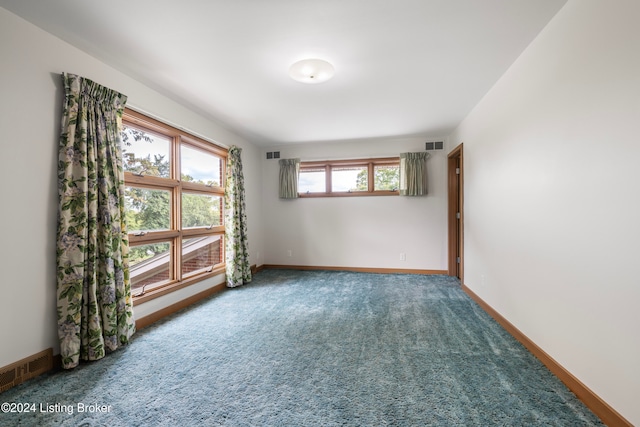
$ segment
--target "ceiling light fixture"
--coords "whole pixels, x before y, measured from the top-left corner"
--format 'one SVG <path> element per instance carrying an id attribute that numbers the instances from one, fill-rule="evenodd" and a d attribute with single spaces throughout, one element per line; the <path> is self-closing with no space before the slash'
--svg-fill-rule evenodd
<path id="1" fill-rule="evenodd" d="M 310 84 L 315 84 L 324 82 L 333 77 L 335 71 L 333 66 L 329 62 L 319 59 L 307 59 L 296 62 L 289 68 L 289 74 L 291 78 L 299 82 Z"/>

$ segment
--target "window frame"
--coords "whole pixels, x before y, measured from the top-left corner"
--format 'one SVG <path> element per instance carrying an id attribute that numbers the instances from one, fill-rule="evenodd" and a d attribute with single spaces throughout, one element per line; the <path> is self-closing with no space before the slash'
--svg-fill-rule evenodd
<path id="1" fill-rule="evenodd" d="M 327 197 L 351 197 L 374 196 L 396 196 L 400 194 L 399 189 L 395 191 L 391 190 L 375 190 L 375 173 L 374 175 L 375 166 L 397 166 L 399 169 L 400 161 L 400 157 L 388 157 L 384 158 L 353 159 L 343 160 L 311 161 L 300 162 L 299 169 L 299 174 L 302 174 L 304 170 L 318 169 L 325 168 L 325 192 L 298 192 L 298 198 L 304 198 Z M 333 168 L 355 167 L 363 167 L 365 165 L 367 169 L 367 182 L 368 186 L 367 190 L 357 191 L 332 191 L 332 172 Z"/>
<path id="2" fill-rule="evenodd" d="M 126 108 L 122 118 L 123 125 L 166 137 L 170 139 L 170 178 L 141 175 L 128 171 L 124 171 L 125 186 L 170 191 L 170 229 L 128 234 L 130 247 L 153 243 L 170 242 L 169 257 L 170 279 L 157 282 L 149 289 L 141 292 L 131 289 L 134 305 L 145 302 L 225 272 L 224 235 L 224 215 L 223 202 L 221 208 L 221 225 L 182 228 L 182 192 L 218 196 L 224 200 L 225 171 L 228 150 L 194 135 L 133 110 Z M 220 158 L 220 186 L 214 186 L 181 180 L 180 149 L 182 145 L 205 152 Z M 221 235 L 221 262 L 196 273 L 190 272 L 183 277 L 182 268 L 182 251 L 183 239 L 208 236 Z"/>

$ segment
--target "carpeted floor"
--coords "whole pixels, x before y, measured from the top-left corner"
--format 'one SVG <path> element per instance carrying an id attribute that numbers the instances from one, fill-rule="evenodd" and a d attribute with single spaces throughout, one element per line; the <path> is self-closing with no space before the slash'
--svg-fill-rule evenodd
<path id="1" fill-rule="evenodd" d="M 84 365 L 72 371 L 43 376 L 1 394 L 0 401 L 35 404 L 35 412 L 18 414 L 0 413 L 0 425 L 5 426 L 339 426 L 591 426 L 603 425 L 561 382 L 463 293 L 457 280 L 444 276 L 386 275 L 343 272 L 302 272 L 282 270 L 267 270 L 256 275 L 250 285 L 228 290 L 137 333 L 132 344 L 100 361 Z"/>

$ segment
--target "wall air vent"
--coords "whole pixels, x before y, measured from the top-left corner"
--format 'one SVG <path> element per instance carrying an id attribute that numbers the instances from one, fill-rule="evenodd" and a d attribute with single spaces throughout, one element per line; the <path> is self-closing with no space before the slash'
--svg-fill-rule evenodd
<path id="1" fill-rule="evenodd" d="M 7 366 L 0 368 L 0 393 L 5 391 L 34 377 L 53 369 L 53 350 L 50 348 L 48 349 Z"/>
<path id="2" fill-rule="evenodd" d="M 434 150 L 442 150 L 443 148 L 443 141 L 435 141 L 433 142 L 426 142 L 425 145 L 425 150 L 429 151 Z"/>

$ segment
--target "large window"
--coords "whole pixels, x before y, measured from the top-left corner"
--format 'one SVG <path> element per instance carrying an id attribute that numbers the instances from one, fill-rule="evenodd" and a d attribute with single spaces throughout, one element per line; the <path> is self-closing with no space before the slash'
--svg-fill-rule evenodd
<path id="1" fill-rule="evenodd" d="M 381 195 L 397 195 L 399 184 L 399 158 L 383 158 L 379 159 L 368 159 L 310 162 L 301 162 L 299 173 L 298 191 L 300 197 L 360 196 Z"/>
<path id="2" fill-rule="evenodd" d="M 227 151 L 211 143 L 133 111 L 127 109 L 123 118 L 123 166 L 125 171 L 126 215 L 130 245 L 130 278 L 135 301 L 145 300 L 188 285 L 224 271 L 224 224 L 223 220 L 224 170 Z"/>

